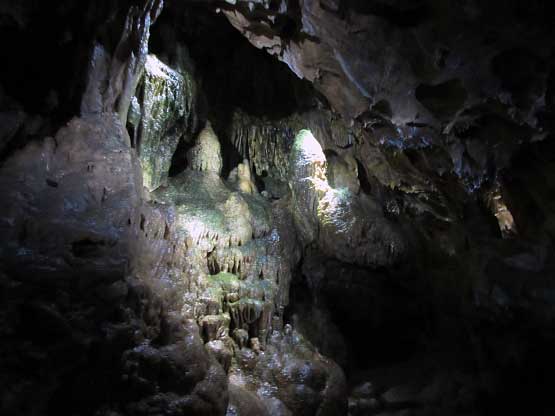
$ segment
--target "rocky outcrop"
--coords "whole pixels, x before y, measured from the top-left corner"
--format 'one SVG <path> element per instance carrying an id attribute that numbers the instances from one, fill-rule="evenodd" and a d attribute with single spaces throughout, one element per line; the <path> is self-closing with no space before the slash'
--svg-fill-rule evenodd
<path id="1" fill-rule="evenodd" d="M 276 196 L 279 195 L 279 183 L 286 184 L 288 180 L 289 170 L 289 156 L 297 133 L 303 129 L 308 129 L 317 137 L 321 145 L 325 150 L 332 149 L 338 152 L 353 146 L 355 139 L 353 131 L 332 112 L 315 110 L 278 119 L 266 119 L 252 116 L 240 111 L 234 112 L 229 134 L 230 138 L 235 149 L 244 157 L 251 161 L 255 172 L 264 182 L 268 182 L 268 191 L 274 185 Z"/>

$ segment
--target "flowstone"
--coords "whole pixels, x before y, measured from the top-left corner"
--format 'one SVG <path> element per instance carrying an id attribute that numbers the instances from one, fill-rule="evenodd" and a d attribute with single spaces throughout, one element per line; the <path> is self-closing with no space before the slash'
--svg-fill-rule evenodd
<path id="1" fill-rule="evenodd" d="M 128 119 L 128 124 L 131 128 L 132 138 L 132 145 L 137 149 L 142 168 L 144 186 L 151 191 L 166 183 L 173 155 L 181 138 L 187 130 L 191 128 L 193 111 L 193 105 L 196 89 L 194 81 L 189 73 L 182 69 L 174 69 L 159 60 L 156 56 L 151 54 L 147 56 L 143 78 L 141 80 L 136 95 L 132 98 Z"/>
<path id="2" fill-rule="evenodd" d="M 360 184 L 358 178 L 358 168 L 356 160 L 352 157 L 344 157 L 334 154 L 330 154 L 327 158 L 327 176 L 330 186 L 336 189 L 346 189 L 353 194 L 358 194 L 360 190 Z"/>
<path id="3" fill-rule="evenodd" d="M 340 414 L 346 405 L 344 377 L 337 365 L 321 356 L 298 334 L 282 338 L 284 310 L 289 301 L 289 288 L 293 270 L 300 258 L 300 247 L 292 230 L 294 225 L 285 200 L 271 202 L 250 189 L 241 189 L 237 182 L 224 182 L 219 175 L 219 152 L 219 142 L 209 126 L 200 136 L 195 147 L 190 153 L 189 168 L 169 180 L 168 186 L 160 188 L 151 194 L 151 205 L 155 211 L 164 210 L 168 219 L 167 240 L 161 241 L 162 225 L 155 231 L 145 224 L 145 230 L 158 238 L 159 250 L 164 253 L 153 273 L 157 280 L 178 288 L 182 295 L 182 316 L 198 321 L 206 349 L 224 368 L 230 376 L 230 403 L 228 414 L 247 415 Z M 249 162 L 245 161 L 237 171 L 242 179 L 249 179 L 245 172 Z M 236 383 L 240 374 L 251 380 L 248 384 Z M 310 406 L 303 410 L 303 402 L 310 402 Z"/>
<path id="4" fill-rule="evenodd" d="M 265 191 L 272 197 L 277 199 L 287 196 L 288 192 L 289 158 L 297 133 L 306 128 L 314 133 L 324 148 L 348 149 L 354 142 L 354 133 L 331 112 L 323 110 L 315 110 L 300 114 L 293 114 L 287 117 L 277 120 L 255 117 L 240 111 L 234 113 L 228 133 L 232 143 L 237 152 L 249 161 L 254 173 L 259 177 L 264 184 Z"/>
<path id="5" fill-rule="evenodd" d="M 248 391 L 255 392 L 268 414 L 274 416 L 307 415 L 327 415 L 331 416 L 347 414 L 346 385 L 344 374 L 337 364 L 319 354 L 302 336 L 287 325 L 283 331 L 274 331 L 264 352 L 257 354 L 254 350 L 245 348 L 238 352 L 235 358 L 236 363 L 229 372 L 230 393 L 236 388 Z M 231 393 L 230 398 L 230 408 L 236 406 L 237 398 Z"/>
<path id="6" fill-rule="evenodd" d="M 233 329 L 246 329 L 251 337 L 259 337 L 263 345 L 271 325 L 273 315 L 282 311 L 287 296 L 281 293 L 284 289 L 282 281 L 290 281 L 290 267 L 281 247 L 278 230 L 272 220 L 273 216 L 271 204 L 258 194 L 252 195 L 236 191 L 218 176 L 221 163 L 218 138 L 208 124 L 190 153 L 190 168 L 170 180 L 167 187 L 161 188 L 152 194 L 152 203 L 170 210 L 173 221 L 169 232 L 176 243 L 174 251 L 179 247 L 187 247 L 180 256 L 197 266 L 180 271 L 183 261 L 170 255 L 170 262 L 174 262 L 179 269 L 169 273 L 174 281 L 189 281 L 186 295 L 192 303 L 188 309 L 193 317 L 199 320 L 206 341 L 226 339 Z"/>
<path id="7" fill-rule="evenodd" d="M 0 212 L 0 256 L 5 266 L 13 262 L 15 268 L 33 275 L 38 272 L 57 277 L 77 271 L 83 275 L 92 274 L 97 279 L 119 273 L 124 273 L 132 253 L 134 230 L 128 225 L 137 219 L 141 193 L 140 170 L 136 157 L 126 144 L 128 137 L 116 114 L 102 114 L 73 119 L 52 138 L 47 138 L 41 143 L 33 143 L 18 152 L 3 165 L 0 171 L 0 188 L 7 199 Z"/>
<path id="8" fill-rule="evenodd" d="M 207 122 L 205 128 L 200 133 L 194 146 L 188 153 L 188 157 L 189 166 L 194 170 L 204 172 L 210 172 L 220 175 L 222 167 L 221 146 L 218 138 L 211 126 L 210 122 Z"/>
<path id="9" fill-rule="evenodd" d="M 292 210 L 297 225 L 306 244 L 316 242 L 325 253 L 347 263 L 369 266 L 380 266 L 396 264 L 404 255 L 405 249 L 404 241 L 398 230 L 385 218 L 378 204 L 366 195 L 357 195 L 351 192 L 356 179 L 349 179 L 348 169 L 343 169 L 340 176 L 334 167 L 335 174 L 334 179 L 340 184 L 348 184 L 338 189 L 331 188 L 327 176 L 328 169 L 327 160 L 320 144 L 309 130 L 301 130 L 297 135 L 290 154 L 290 175 L 289 184 L 292 195 Z"/>
<path id="10" fill-rule="evenodd" d="M 2 414 L 80 413 L 85 402 L 89 414 L 108 415 L 118 413 L 133 415 L 162 414 L 223 414 L 227 405 L 227 382 L 225 372 L 205 350 L 196 322 L 180 314 L 182 287 L 155 278 L 160 259 L 171 238 L 166 216 L 143 205 L 140 167 L 135 152 L 129 146 L 127 133 L 117 113 L 106 113 L 73 119 L 52 138 L 29 145 L 9 158 L 0 170 L 0 188 L 9 198 L 0 211 L 0 221 L 3 238 L 0 244 L 2 268 L 9 271 L 9 277 L 0 276 L 0 283 L 7 307 L 0 312 L 0 321 L 13 323 L 15 330 L 3 332 L 2 355 L 11 357 L 1 362 Z M 26 405 L 31 391 L 41 392 L 30 406 Z M 105 397 L 115 391 L 121 393 L 107 403 Z M 83 375 L 80 379 L 68 377 L 69 373 Z M 19 369 L 30 368 L 34 371 L 20 373 Z M 147 234 L 151 245 L 143 245 Z M 22 292 L 19 288 L 24 284 L 29 288 Z M 30 318 L 20 321 L 22 313 Z M 14 413 L 7 404 L 19 410 Z"/>
<path id="11" fill-rule="evenodd" d="M 257 193 L 257 188 L 254 182 L 253 176 L 250 167 L 249 161 L 246 159 L 241 163 L 234 169 L 230 173 L 228 180 L 238 190 L 244 193 L 249 194 Z"/>
<path id="12" fill-rule="evenodd" d="M 203 172 L 187 170 L 170 180 L 168 186 L 160 189 L 153 193 L 153 200 L 168 205 L 175 207 L 176 220 L 178 224 L 175 230 L 189 246 L 197 246 L 209 252 L 217 247 L 236 246 L 245 244 L 255 236 L 259 236 L 269 231 L 269 225 L 266 218 L 254 218 L 253 212 L 259 207 L 251 208 L 248 202 L 237 192 L 232 190 L 213 172 Z M 263 203 L 258 200 L 251 205 Z"/>

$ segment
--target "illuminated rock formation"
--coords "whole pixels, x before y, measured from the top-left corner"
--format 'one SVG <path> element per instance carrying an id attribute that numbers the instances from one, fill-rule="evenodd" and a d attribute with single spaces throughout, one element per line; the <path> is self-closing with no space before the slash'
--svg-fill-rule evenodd
<path id="1" fill-rule="evenodd" d="M 327 416 L 555 414 L 549 375 L 554 372 L 555 244 L 555 47 L 549 2 L 541 0 L 440 1 L 428 0 L 168 0 L 58 1 L 6 0 L 0 3 L 0 274 L 0 415 L 115 416 Z"/>
<path id="2" fill-rule="evenodd" d="M 228 180 L 240 191 L 244 193 L 250 194 L 257 193 L 256 185 L 254 182 L 249 163 L 250 162 L 246 159 L 241 163 L 239 163 L 237 167 L 230 173 Z"/>
<path id="3" fill-rule="evenodd" d="M 222 165 L 221 148 L 219 140 L 211 126 L 210 122 L 207 122 L 206 126 L 198 135 L 195 145 L 189 152 L 188 159 L 191 169 L 203 172 L 211 172 L 219 175 L 221 173 Z"/>
<path id="4" fill-rule="evenodd" d="M 128 124 L 132 126 L 132 145 L 137 149 L 142 168 L 144 186 L 151 191 L 166 183 L 172 159 L 179 141 L 190 126 L 190 121 L 195 90 L 194 82 L 188 72 L 174 70 L 159 60 L 156 56 L 151 54 L 147 56 L 144 73 L 138 87 L 136 96 L 132 99 Z"/>
<path id="5" fill-rule="evenodd" d="M 346 187 L 335 189 L 329 185 L 326 174 L 327 168 L 326 157 L 319 143 L 310 131 L 302 130 L 295 139 L 290 156 L 290 185 L 292 193 L 293 211 L 297 223 L 306 243 L 316 242 L 325 253 L 342 261 L 367 266 L 380 266 L 394 264 L 404 257 L 405 244 L 400 233 L 383 215 L 378 204 L 365 195 L 359 196 L 353 193 Z M 355 178 L 351 177 L 350 182 L 355 182 Z"/>

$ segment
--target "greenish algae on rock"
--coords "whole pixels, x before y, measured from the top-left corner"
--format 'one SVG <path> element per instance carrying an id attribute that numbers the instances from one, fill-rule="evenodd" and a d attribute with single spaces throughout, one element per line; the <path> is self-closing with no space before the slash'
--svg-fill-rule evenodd
<path id="1" fill-rule="evenodd" d="M 133 144 L 137 149 L 142 167 L 144 187 L 151 191 L 166 183 L 171 163 L 172 157 L 182 136 L 190 126 L 196 88 L 192 75 L 181 69 L 175 70 L 159 60 L 156 56 L 151 54 L 147 58 L 144 73 L 132 102 L 128 120 L 131 129 Z"/>

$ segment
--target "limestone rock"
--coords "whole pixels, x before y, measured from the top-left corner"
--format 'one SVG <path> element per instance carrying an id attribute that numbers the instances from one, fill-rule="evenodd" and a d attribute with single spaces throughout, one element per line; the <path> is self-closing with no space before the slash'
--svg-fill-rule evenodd
<path id="1" fill-rule="evenodd" d="M 199 337 L 192 334 L 199 329 L 193 324 L 188 324 L 182 338 L 178 339 L 171 345 L 155 348 L 147 342 L 128 352 L 124 357 L 125 377 L 130 388 L 146 388 L 149 394 L 137 401 L 127 404 L 126 408 L 128 412 L 139 415 L 148 414 L 154 409 L 158 412 L 169 412 L 173 415 L 186 413 L 199 414 L 223 414 L 227 406 L 227 382 L 223 369 L 205 349 Z"/>
<path id="2" fill-rule="evenodd" d="M 267 403 L 272 405 L 272 409 L 280 415 L 315 415 L 319 414 L 326 415 L 344 414 L 347 409 L 346 391 L 344 375 L 339 367 L 332 361 L 319 355 L 306 340 L 295 331 L 290 331 L 288 335 L 282 336 L 275 332 L 265 349 L 264 354 L 257 355 L 247 350 L 242 350 L 238 357 L 238 367 L 231 370 L 230 379 L 234 383 L 255 374 L 259 376 L 251 380 L 256 384 L 250 387 L 261 398 Z"/>
<path id="3" fill-rule="evenodd" d="M 77 270 L 99 276 L 124 273 L 132 255 L 136 227 L 130 226 L 138 222 L 141 191 L 141 181 L 139 165 L 133 151 L 127 146 L 128 138 L 127 133 L 115 115 L 111 113 L 74 119 L 57 133 L 55 139 L 47 138 L 41 143 L 32 144 L 16 154 L 3 165 L 0 175 L 0 188 L 8 200 L 0 211 L 2 219 L 0 227 L 3 237 L 0 252 L 3 262 L 30 271 L 59 274 Z M 14 182 L 20 185 L 13 188 Z"/>
<path id="4" fill-rule="evenodd" d="M 159 212 L 165 222 L 144 220 L 145 233 L 154 236 L 147 238 L 146 244 L 163 255 L 147 262 L 161 265 L 147 274 L 156 277 L 162 287 L 171 281 L 170 287 L 182 291 L 183 313 L 199 320 L 206 342 L 225 337 L 231 327 L 239 331 L 246 330 L 245 340 L 235 339 L 240 346 L 246 345 L 248 337 L 258 337 L 262 349 L 271 331 L 273 318 L 281 314 L 288 300 L 288 292 L 292 266 L 298 259 L 294 244 L 286 245 L 281 236 L 285 229 L 284 221 L 288 214 L 272 207 L 270 203 L 257 194 L 253 195 L 233 191 L 214 172 L 188 170 L 171 179 L 167 188 L 160 188 L 151 195 L 153 212 Z"/>
<path id="5" fill-rule="evenodd" d="M 324 149 L 342 149 L 351 147 L 354 142 L 354 133 L 337 116 L 326 110 L 314 110 L 301 114 L 296 114 L 276 120 L 254 117 L 239 111 L 234 112 L 229 134 L 234 147 L 242 157 L 247 158 L 254 168 L 254 172 L 263 182 L 266 190 L 272 197 L 279 198 L 287 196 L 288 191 L 289 157 L 297 134 L 300 130 L 307 129 L 317 135 Z"/>
<path id="6" fill-rule="evenodd" d="M 335 189 L 347 189 L 350 193 L 355 195 L 359 193 L 360 189 L 360 184 L 358 178 L 358 169 L 356 160 L 351 157 L 344 158 L 338 155 L 330 154 L 332 155 L 327 156 L 327 176 L 330 186 Z"/>
<path id="7" fill-rule="evenodd" d="M 399 127 L 413 123 L 423 123 L 436 126 L 455 124 L 469 108 L 477 108 L 483 101 L 504 96 L 506 103 L 531 124 L 537 122 L 528 113 L 546 87 L 545 67 L 540 64 L 546 55 L 549 42 L 537 35 L 540 26 L 544 31 L 550 25 L 542 16 L 549 12 L 546 2 L 530 8 L 526 18 L 502 2 L 484 4 L 476 1 L 446 9 L 432 2 L 374 1 L 363 2 L 307 1 L 298 6 L 285 2 L 281 8 L 263 7 L 251 10 L 245 6 L 246 0 L 238 0 L 235 6 L 229 7 L 224 12 L 231 24 L 254 45 L 286 63 L 297 76 L 313 82 L 315 86 L 346 119 L 353 119 L 370 109 L 377 109 L 385 103 L 386 117 Z M 295 21 L 297 41 L 291 42 L 291 34 L 277 22 L 286 16 Z M 487 35 L 478 29 L 489 26 L 496 34 L 491 43 L 484 42 Z M 516 42 L 510 29 L 513 24 L 522 27 L 521 42 Z M 510 61 L 527 61 L 520 69 L 513 68 L 520 76 L 511 75 Z M 542 73 L 532 81 L 535 68 Z M 503 25 L 497 21 L 497 16 L 502 16 Z M 389 45 L 385 53 L 382 45 Z"/>
<path id="8" fill-rule="evenodd" d="M 190 239 L 192 245 L 205 247 L 210 251 L 216 247 L 235 246 L 245 244 L 252 239 L 254 222 L 251 206 L 238 192 L 232 192 L 214 172 L 188 170 L 170 180 L 167 188 L 157 190 L 153 195 L 154 200 L 175 207 L 176 217 L 178 224 L 176 231 L 182 236 L 183 240 Z"/>
<path id="9" fill-rule="evenodd" d="M 271 319 L 275 311 L 274 304 L 268 299 L 279 299 L 279 293 L 274 276 L 269 276 L 265 279 L 258 278 L 245 280 L 240 280 L 235 274 L 221 272 L 208 278 L 209 284 L 208 289 L 220 302 L 222 310 L 229 314 L 232 327 L 236 328 L 233 335 L 240 347 L 246 343 L 244 339 L 245 333 L 240 331 L 246 331 L 247 339 L 249 334 L 257 334 L 264 343 L 271 325 Z M 230 298 L 229 294 L 235 294 L 234 298 Z"/>
<path id="10" fill-rule="evenodd" d="M 224 340 L 213 340 L 205 344 L 206 349 L 213 355 L 220 364 L 226 373 L 229 371 L 232 362 L 233 354 L 233 350 L 229 346 Z"/>
<path id="11" fill-rule="evenodd" d="M 248 337 L 248 332 L 243 329 L 238 328 L 233 331 L 233 338 L 235 341 L 239 349 L 241 349 L 247 345 Z"/>
<path id="12" fill-rule="evenodd" d="M 191 169 L 198 171 L 214 173 L 218 175 L 221 173 L 222 165 L 221 148 L 219 140 L 211 126 L 210 122 L 207 122 L 205 128 L 201 131 L 196 140 L 194 147 L 189 151 L 188 158 L 188 162 Z"/>
<path id="13" fill-rule="evenodd" d="M 303 130 L 297 135 L 290 157 L 290 178 L 289 182 L 292 194 L 293 210 L 296 223 L 306 243 L 317 242 L 322 250 L 327 254 L 347 263 L 372 266 L 396 264 L 405 254 L 406 247 L 400 232 L 384 217 L 378 204 L 366 195 L 359 196 L 351 193 L 348 188 L 334 189 L 329 185 L 327 174 L 327 160 L 320 144 L 309 130 Z"/>
<path id="14" fill-rule="evenodd" d="M 179 142 L 186 130 L 190 128 L 195 90 L 194 82 L 190 74 L 183 70 L 173 69 L 161 61 L 154 55 L 149 54 L 146 59 L 144 74 L 132 103 L 129 115 L 128 122 L 133 128 L 132 144 L 137 150 L 142 167 L 144 187 L 151 191 L 166 183 L 173 155 Z"/>
<path id="15" fill-rule="evenodd" d="M 238 191 L 249 194 L 257 193 L 257 188 L 252 175 L 249 162 L 246 158 L 245 160 L 236 167 L 230 174 L 228 179 Z"/>
<path id="16" fill-rule="evenodd" d="M 217 340 L 222 338 L 228 335 L 228 331 L 230 320 L 229 314 L 222 314 L 220 315 L 207 315 L 202 318 L 201 323 L 201 328 L 203 337 L 206 342 Z"/>
<path id="17" fill-rule="evenodd" d="M 241 386 L 233 383 L 229 386 L 230 401 L 226 416 L 271 416 L 263 401 L 253 393 Z"/>
<path id="18" fill-rule="evenodd" d="M 122 35 L 117 41 L 113 57 L 103 44 L 95 43 L 90 58 L 85 90 L 81 102 L 81 115 L 117 112 L 123 125 L 127 119 L 129 109 L 147 59 L 151 25 L 156 21 L 162 10 L 163 6 L 163 1 L 145 1 L 135 7 L 126 7 L 124 19 L 125 23 L 123 30 L 117 31 Z"/>

